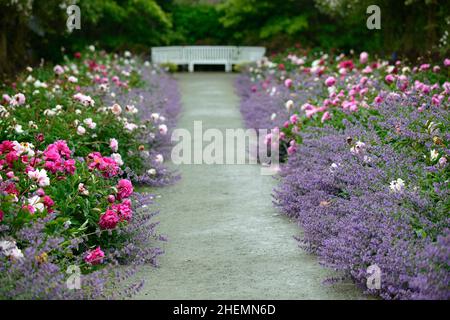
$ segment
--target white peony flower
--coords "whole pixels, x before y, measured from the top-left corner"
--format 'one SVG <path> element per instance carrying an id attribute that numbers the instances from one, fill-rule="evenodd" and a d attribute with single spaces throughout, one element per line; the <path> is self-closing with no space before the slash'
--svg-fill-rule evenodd
<path id="1" fill-rule="evenodd" d="M 439 157 L 439 153 L 434 149 L 433 148 L 430 152 L 430 157 L 431 161 L 434 161 Z"/>
<path id="2" fill-rule="evenodd" d="M 158 129 L 160 134 L 165 135 L 167 134 L 168 130 L 167 126 L 164 124 L 160 124 L 162 125 L 159 125 Z"/>
<path id="3" fill-rule="evenodd" d="M 95 129 L 96 128 L 96 124 L 97 123 L 93 122 L 92 118 L 85 118 L 87 119 L 83 120 L 83 122 L 87 127 L 91 129 Z"/>
<path id="4" fill-rule="evenodd" d="M 133 131 L 138 128 L 138 125 L 137 125 L 133 123 L 126 123 L 124 126 L 124 128 L 130 131 Z"/>
<path id="5" fill-rule="evenodd" d="M 336 171 L 338 168 L 338 164 L 334 163 L 333 162 L 330 166 L 329 171 L 332 173 L 336 172 Z"/>
<path id="6" fill-rule="evenodd" d="M 41 202 L 40 201 L 41 198 L 37 195 L 30 198 L 28 200 L 28 204 L 32 206 L 35 210 L 36 211 L 43 212 L 45 208 L 44 204 Z"/>
<path id="7" fill-rule="evenodd" d="M 78 79 L 77 78 L 73 76 L 69 76 L 68 81 L 72 83 L 77 83 L 78 81 Z"/>
<path id="8" fill-rule="evenodd" d="M 394 192 L 400 192 L 404 190 L 405 184 L 403 180 L 399 178 L 398 179 L 390 182 L 390 189 Z"/>
<path id="9" fill-rule="evenodd" d="M 285 104 L 285 106 L 288 112 L 290 112 L 292 109 L 294 105 L 294 102 L 292 100 L 288 100 Z"/>
<path id="10" fill-rule="evenodd" d="M 82 126 L 81 125 L 77 127 L 77 134 L 80 135 L 84 135 L 86 133 L 86 129 Z"/>
<path id="11" fill-rule="evenodd" d="M 40 187 L 45 187 L 50 185 L 50 180 L 48 176 L 47 175 L 47 171 L 44 169 L 39 170 L 39 169 L 34 170 L 36 171 L 29 171 L 28 173 L 28 177 L 34 181 L 36 181 Z"/>
<path id="12" fill-rule="evenodd" d="M 14 259 L 18 260 L 24 257 L 24 256 L 21 250 L 17 248 L 16 244 L 14 241 L 2 240 L 4 241 L 0 241 L 0 253 L 1 253 L 7 257 L 11 257 Z"/>
<path id="13" fill-rule="evenodd" d="M 357 141 L 355 145 L 355 146 L 350 149 L 350 152 L 354 154 L 359 154 L 364 152 L 366 147 L 365 143 L 361 142 L 362 141 Z"/>
<path id="14" fill-rule="evenodd" d="M 118 153 L 113 153 L 112 155 L 111 153 L 111 158 L 120 166 L 122 166 L 124 163 L 120 154 Z"/>
<path id="15" fill-rule="evenodd" d="M 30 143 L 26 142 L 18 143 L 20 142 L 14 141 L 13 140 L 14 149 L 19 156 L 23 154 L 25 154 L 29 156 L 29 157 L 33 157 L 35 154 L 34 149 L 34 145 Z"/>
<path id="16" fill-rule="evenodd" d="M 157 121 L 159 119 L 160 115 L 157 113 L 153 113 L 151 114 L 151 118 L 153 121 Z"/>
<path id="17" fill-rule="evenodd" d="M 134 114 L 138 113 L 138 109 L 133 105 L 127 105 L 125 108 L 126 112 L 131 113 L 129 114 Z"/>
<path id="18" fill-rule="evenodd" d="M 159 163 L 163 163 L 164 161 L 164 159 L 162 155 L 160 154 L 159 154 L 155 156 L 155 162 Z"/>
<path id="19" fill-rule="evenodd" d="M 22 127 L 22 125 L 16 124 L 14 127 L 15 132 L 19 134 L 23 133 L 24 131 Z"/>

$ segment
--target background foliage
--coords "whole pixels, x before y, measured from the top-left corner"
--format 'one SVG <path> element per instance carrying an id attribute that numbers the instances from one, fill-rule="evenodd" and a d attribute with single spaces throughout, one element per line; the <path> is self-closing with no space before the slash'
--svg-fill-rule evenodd
<path id="1" fill-rule="evenodd" d="M 332 49 L 370 51 L 390 56 L 393 52 L 413 57 L 430 53 L 449 53 L 448 34 L 450 27 L 450 2 L 442 0 L 372 0 L 224 0 L 220 1 L 176 0 L 0 0 L 0 74 L 10 73 L 38 59 L 57 60 L 61 57 L 61 46 L 72 52 L 92 43 L 109 50 L 131 49 L 137 52 L 148 52 L 149 46 L 176 44 L 204 44 L 265 45 L 270 51 L 277 51 L 300 44 L 304 47 L 319 47 L 324 50 Z M 81 29 L 68 33 L 66 27 L 66 7 L 74 2 L 81 7 Z M 382 30 L 370 30 L 366 29 L 367 6 L 377 4 L 381 8 Z"/>

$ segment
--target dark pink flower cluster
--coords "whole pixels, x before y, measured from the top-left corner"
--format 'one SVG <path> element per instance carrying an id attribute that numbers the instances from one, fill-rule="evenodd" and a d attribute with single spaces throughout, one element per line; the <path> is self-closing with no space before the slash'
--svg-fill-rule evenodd
<path id="1" fill-rule="evenodd" d="M 98 152 L 93 152 L 88 155 L 87 160 L 88 166 L 90 170 L 94 170 L 95 169 L 100 171 L 104 177 L 105 177 L 109 178 L 117 175 L 119 170 L 119 167 L 116 161 L 109 157 L 104 157 Z"/>
<path id="2" fill-rule="evenodd" d="M 19 155 L 15 149 L 15 144 L 11 141 L 5 140 L 7 141 L 3 141 L 0 145 L 0 156 L 4 155 L 4 159 L 0 159 L 0 168 L 4 166 L 6 163 L 11 169 L 13 166 L 14 162 L 15 162 L 19 159 Z M 22 158 L 22 161 L 28 162 L 28 158 L 25 154 Z"/>
<path id="3" fill-rule="evenodd" d="M 85 262 L 91 265 L 96 265 L 101 263 L 102 262 L 105 255 L 103 251 L 102 251 L 100 247 L 97 247 L 96 249 L 89 251 L 85 258 L 84 257 Z"/>
<path id="4" fill-rule="evenodd" d="M 133 192 L 133 188 L 132 184 L 129 180 L 125 179 L 121 179 L 116 187 L 118 191 L 117 196 L 117 200 L 124 200 L 120 203 L 114 204 L 116 198 L 113 194 L 108 196 L 108 202 L 114 203 L 106 210 L 106 212 L 100 216 L 99 225 L 101 229 L 114 229 L 120 221 L 130 221 L 132 217 L 132 207 L 131 202 L 128 198 Z"/>
<path id="5" fill-rule="evenodd" d="M 125 179 L 121 179 L 118 183 L 117 188 L 118 192 L 117 197 L 119 200 L 126 198 L 128 198 L 133 192 L 133 186 L 130 180 Z"/>
<path id="6" fill-rule="evenodd" d="M 101 229 L 115 229 L 118 223 L 124 221 L 130 221 L 132 217 L 132 213 L 131 202 L 129 199 L 125 199 L 122 203 L 117 204 L 113 204 L 110 208 L 107 209 L 105 213 L 100 216 L 99 225 Z"/>
<path id="7" fill-rule="evenodd" d="M 44 152 L 44 159 L 45 163 L 44 165 L 45 169 L 46 169 L 54 174 L 58 172 L 65 173 L 73 175 L 76 169 L 75 164 L 75 160 L 71 158 L 71 151 L 68 147 L 66 142 L 62 140 L 59 140 L 54 143 L 49 145 Z"/>

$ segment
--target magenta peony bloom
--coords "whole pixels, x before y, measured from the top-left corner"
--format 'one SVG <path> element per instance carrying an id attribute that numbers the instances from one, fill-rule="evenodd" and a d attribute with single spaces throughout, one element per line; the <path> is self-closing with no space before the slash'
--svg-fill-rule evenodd
<path id="1" fill-rule="evenodd" d="M 96 249 L 89 251 L 84 260 L 85 260 L 85 262 L 91 265 L 96 265 L 102 262 L 105 255 L 103 251 L 102 251 L 100 247 L 97 247 Z"/>
<path id="2" fill-rule="evenodd" d="M 333 77 L 328 77 L 325 81 L 326 86 L 330 87 L 335 85 L 336 81 L 337 80 Z"/>
<path id="3" fill-rule="evenodd" d="M 121 204 L 118 204 L 112 205 L 111 209 L 115 211 L 118 214 L 120 221 L 125 221 L 123 220 L 130 221 L 132 218 L 132 209 L 131 202 L 129 199 L 125 199 Z"/>
<path id="4" fill-rule="evenodd" d="M 392 75 L 390 74 L 385 77 L 385 81 L 389 84 L 393 83 L 395 81 L 395 77 Z"/>
<path id="5" fill-rule="evenodd" d="M 298 122 L 298 118 L 297 114 L 293 114 L 290 118 L 290 122 L 293 124 L 296 124 Z"/>
<path id="6" fill-rule="evenodd" d="M 322 124 L 323 123 L 328 120 L 331 119 L 331 116 L 329 112 L 327 110 L 323 115 L 321 119 Z"/>
<path id="7" fill-rule="evenodd" d="M 110 209 L 108 209 L 107 211 L 100 216 L 99 225 L 101 229 L 114 229 L 117 225 L 119 221 L 119 218 L 116 212 Z"/>
<path id="8" fill-rule="evenodd" d="M 125 199 L 123 198 L 128 198 L 133 192 L 133 187 L 132 182 L 126 179 L 121 179 L 118 183 L 117 188 L 118 192 L 117 196 L 118 200 Z"/>
<path id="9" fill-rule="evenodd" d="M 103 176 L 107 178 L 108 178 L 112 177 L 118 174 L 119 168 L 119 167 L 116 161 L 115 161 L 111 158 L 107 157 L 103 157 L 99 152 L 93 152 L 88 155 L 87 160 L 88 166 L 90 170 L 92 170 L 96 169 L 102 172 Z"/>
<path id="10" fill-rule="evenodd" d="M 1 209 L 0 211 L 0 222 L 3 221 L 4 215 L 4 213 Z"/>
<path id="11" fill-rule="evenodd" d="M 287 78 L 284 82 L 284 85 L 288 88 L 290 88 L 292 86 L 293 82 L 292 80 L 288 78 L 288 80 Z"/>
<path id="12" fill-rule="evenodd" d="M 446 58 L 444 61 L 444 66 L 449 67 L 450 67 L 450 59 Z"/>

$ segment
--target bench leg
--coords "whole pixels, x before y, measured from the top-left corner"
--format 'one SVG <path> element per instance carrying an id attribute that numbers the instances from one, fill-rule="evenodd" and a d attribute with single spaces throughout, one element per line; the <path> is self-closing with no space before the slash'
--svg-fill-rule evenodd
<path id="1" fill-rule="evenodd" d="M 190 72 L 194 72 L 194 64 L 192 63 L 191 62 L 188 66 L 188 71 Z"/>
<path id="2" fill-rule="evenodd" d="M 232 64 L 226 64 L 225 67 L 225 71 L 227 72 L 231 72 L 232 70 Z"/>

